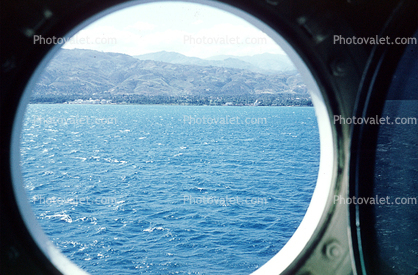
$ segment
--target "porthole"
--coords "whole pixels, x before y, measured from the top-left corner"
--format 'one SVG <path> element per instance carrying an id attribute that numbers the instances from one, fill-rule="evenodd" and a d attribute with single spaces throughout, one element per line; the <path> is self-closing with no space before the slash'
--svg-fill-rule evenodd
<path id="1" fill-rule="evenodd" d="M 22 154 L 23 180 L 30 202 L 42 225 L 57 246 L 82 267 L 93 273 L 108 269 L 112 272 L 177 272 L 227 273 L 272 272 L 286 268 L 302 250 L 312 235 L 322 215 L 331 181 L 331 167 L 323 163 L 333 163 L 333 147 L 322 146 L 331 142 L 331 132 L 326 109 L 317 85 L 306 66 L 290 45 L 277 33 L 253 17 L 237 9 L 221 4 L 214 6 L 242 17 L 267 34 L 289 54 L 304 77 L 316 107 L 257 107 L 258 98 L 232 104 L 254 106 L 192 107 L 125 105 L 87 105 L 74 104 L 56 105 L 29 105 L 28 114 L 24 123 L 15 125 L 14 144 L 19 143 L 19 127 L 24 128 L 22 144 L 13 150 Z M 54 69 L 61 72 L 59 64 L 71 67 L 72 57 L 79 68 L 82 61 L 94 58 L 102 59 L 92 66 L 109 68 L 115 60 L 127 59 L 129 65 L 139 61 L 131 57 L 114 54 L 113 61 L 106 53 L 77 50 L 64 50 L 51 59 L 50 67 L 40 66 L 34 75 L 19 108 L 21 120 L 32 89 L 38 90 L 37 103 L 46 98 L 39 87 L 59 90 L 59 86 L 83 79 L 84 68 L 70 76 L 66 71 L 54 86 L 47 82 Z M 27 211 L 26 216 L 31 222 L 30 230 L 40 246 L 55 264 L 60 268 L 63 257 L 56 251 Z M 316 183 L 316 190 L 305 219 L 293 237 L 281 252 L 274 256 L 293 233 L 304 214 Z M 80 94 L 67 96 L 65 103 L 98 103 L 97 98 L 87 99 Z M 19 159 L 14 159 L 15 188 L 22 192 Z M 248 128 L 240 133 L 230 120 L 245 115 L 249 123 L 241 122 Z M 318 174 L 319 147 L 311 140 L 321 132 L 321 166 Z M 229 125 L 215 125 L 204 118 L 229 120 Z M 140 66 L 173 65 L 143 61 Z M 278 73 L 278 78 L 294 79 L 294 74 Z M 271 150 L 286 142 L 291 142 L 283 151 Z M 27 209 L 27 199 L 22 195 L 20 203 Z M 191 256 L 194 260 L 189 263 L 180 260 Z M 235 69 L 227 65 L 223 74 Z M 117 88 L 123 91 L 129 80 Z M 83 238 L 77 239 L 87 230 L 92 230 Z M 83 265 L 82 261 L 93 262 L 92 266 Z M 212 73 L 198 69 L 200 75 Z M 303 196 L 303 201 L 288 199 Z M 69 263 L 60 271 L 68 272 Z M 269 127 L 262 124 L 268 121 L 273 124 Z M 120 263 L 116 269 L 112 269 L 113 263 Z M 302 131 L 294 127 L 309 127 Z M 211 260 L 219 263 L 210 267 Z M 102 99 L 107 103 L 112 103 L 109 98 Z M 91 133 L 91 129 L 104 131 Z M 83 164 L 87 172 L 81 172 Z M 126 270 L 121 268 L 127 261 Z M 237 206 L 232 211 L 231 203 Z M 271 260 L 258 270 L 272 256 Z M 307 156 L 312 160 L 304 161 Z M 255 200 L 257 205 L 250 205 Z M 318 153 L 311 154 L 312 149 Z"/>

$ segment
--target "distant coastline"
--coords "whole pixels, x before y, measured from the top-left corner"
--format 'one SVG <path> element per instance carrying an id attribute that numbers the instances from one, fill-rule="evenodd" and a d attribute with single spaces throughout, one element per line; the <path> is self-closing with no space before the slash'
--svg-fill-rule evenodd
<path id="1" fill-rule="evenodd" d="M 174 52 L 160 52 L 134 57 L 117 53 L 107 53 L 90 50 L 64 50 L 60 51 L 48 65 L 33 88 L 30 103 L 87 104 L 111 104 L 174 105 L 209 106 L 313 106 L 310 95 L 301 75 L 290 66 L 285 56 L 266 54 L 250 57 L 242 57 L 238 58 L 226 57 L 222 60 L 202 60 L 194 58 L 190 58 Z"/>
<path id="2" fill-rule="evenodd" d="M 102 99 L 84 99 L 66 100 L 63 98 L 50 98 L 41 100 L 39 99 L 31 99 L 29 104 L 57 104 L 80 105 L 163 105 L 186 106 L 225 106 L 246 107 L 269 106 L 301 106 L 314 107 L 310 98 L 296 97 L 291 97 L 281 98 L 273 97 L 241 98 L 199 98 L 177 97 L 148 97 L 142 96 L 140 97 L 132 98 L 128 99 L 124 98 Z"/>
<path id="3" fill-rule="evenodd" d="M 258 106 L 250 105 L 203 105 L 183 104 L 174 104 L 176 103 L 170 104 L 148 104 L 128 103 L 112 103 L 110 104 L 95 104 L 98 105 L 145 105 L 166 106 L 200 106 L 221 107 L 315 107 L 312 105 L 256 105 Z M 29 105 L 39 105 L 43 104 L 48 105 L 96 105 L 94 104 L 76 104 L 56 103 L 51 103 L 39 102 L 37 103 L 29 103 Z"/>

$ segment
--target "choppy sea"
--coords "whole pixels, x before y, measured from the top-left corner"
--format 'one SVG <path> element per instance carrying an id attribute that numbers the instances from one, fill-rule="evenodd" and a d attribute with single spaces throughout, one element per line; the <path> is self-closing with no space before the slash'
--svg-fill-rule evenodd
<path id="1" fill-rule="evenodd" d="M 76 264 L 92 274 L 249 274 L 265 263 L 285 245 L 300 223 L 307 209 L 315 186 L 319 165 L 319 136 L 314 107 L 248 107 L 105 105 L 28 104 L 21 139 L 21 166 L 28 198 L 40 225 L 59 250 Z"/>

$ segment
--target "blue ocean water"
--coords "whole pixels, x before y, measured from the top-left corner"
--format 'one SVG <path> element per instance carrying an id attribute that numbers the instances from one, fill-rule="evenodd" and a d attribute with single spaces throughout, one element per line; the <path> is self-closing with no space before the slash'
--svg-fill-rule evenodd
<path id="1" fill-rule="evenodd" d="M 249 274 L 265 263 L 281 249 L 292 235 L 303 218 L 314 190 L 319 164 L 319 136 L 314 109 L 310 107 L 242 107 L 107 105 L 54 105 L 38 104 L 28 106 L 21 138 L 21 166 L 28 198 L 39 223 L 51 240 L 67 257 L 92 274 Z"/>

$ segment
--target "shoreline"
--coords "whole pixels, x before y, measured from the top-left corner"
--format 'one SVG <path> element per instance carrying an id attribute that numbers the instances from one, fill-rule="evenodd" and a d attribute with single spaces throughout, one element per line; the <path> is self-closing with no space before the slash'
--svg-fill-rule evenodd
<path id="1" fill-rule="evenodd" d="M 79 103 L 79 104 L 57 103 L 38 102 L 40 103 L 28 103 L 28 105 L 75 105 L 79 106 L 80 105 L 97 106 L 128 105 L 132 105 L 153 106 L 179 106 L 188 107 L 186 106 L 195 107 L 315 107 L 311 105 L 208 105 L 186 104 L 151 104 L 129 103 L 121 103 L 101 104 Z"/>

